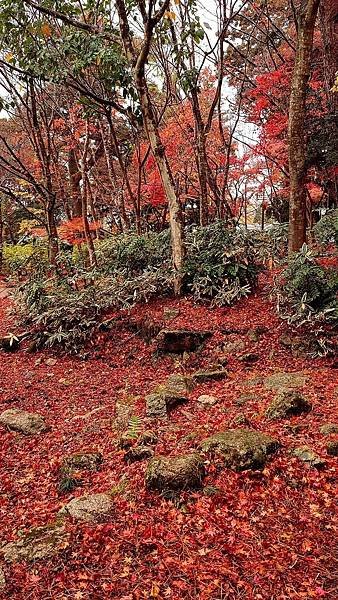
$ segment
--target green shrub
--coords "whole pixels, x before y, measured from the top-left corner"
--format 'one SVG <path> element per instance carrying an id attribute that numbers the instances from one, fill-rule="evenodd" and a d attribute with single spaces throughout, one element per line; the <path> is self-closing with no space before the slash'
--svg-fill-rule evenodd
<path id="1" fill-rule="evenodd" d="M 313 230 L 314 235 L 317 242 L 322 245 L 328 245 L 333 241 L 338 248 L 338 209 L 334 209 L 327 212 L 314 227 Z"/>
<path id="2" fill-rule="evenodd" d="M 20 308 L 21 320 L 30 327 L 38 343 L 49 346 L 59 345 L 71 352 L 78 352 L 88 340 L 100 322 L 104 312 L 111 308 L 126 309 L 139 302 L 146 302 L 154 296 L 162 296 L 172 291 L 173 271 L 171 264 L 169 233 L 166 231 L 160 234 L 151 234 L 142 236 L 130 235 L 117 236 L 103 242 L 97 242 L 98 267 L 90 272 L 69 252 L 60 253 L 52 278 L 44 269 L 33 269 L 24 285 L 18 290 L 17 303 Z M 204 228 L 198 227 L 186 233 L 187 256 L 184 272 L 185 288 L 196 301 L 207 300 L 218 306 L 230 304 L 241 297 L 249 294 L 254 286 L 260 269 L 255 260 L 254 242 L 245 232 L 227 229 L 223 223 L 217 223 Z"/>
<path id="3" fill-rule="evenodd" d="M 170 266 L 171 257 L 170 236 L 169 231 L 166 230 L 158 234 L 151 233 L 140 236 L 133 234 L 126 234 L 115 236 L 103 241 L 97 242 L 96 247 L 99 269 L 106 273 L 113 274 L 120 273 L 127 277 L 141 274 L 142 272 L 154 269 L 164 269 Z"/>
<path id="4" fill-rule="evenodd" d="M 304 245 L 300 251 L 292 256 L 286 268 L 282 273 L 277 282 L 278 306 L 281 315 L 291 323 L 303 324 L 307 322 L 321 321 L 330 322 L 338 320 L 338 274 L 336 270 L 324 267 L 318 264 L 308 247 Z"/>
<path id="5" fill-rule="evenodd" d="M 33 263 L 37 260 L 41 263 L 47 264 L 47 251 L 45 247 L 41 246 L 37 246 L 30 244 L 21 245 L 17 244 L 18 245 L 4 245 L 3 252 L 4 270 L 6 274 L 19 277 L 25 276 L 31 272 Z"/>
<path id="6" fill-rule="evenodd" d="M 90 338 L 101 321 L 102 315 L 105 311 L 111 308 L 126 309 L 138 302 L 147 302 L 151 297 L 156 296 L 170 290 L 172 286 L 171 278 L 157 271 L 144 273 L 132 279 L 122 279 L 111 276 L 96 275 L 91 278 L 92 282 L 82 290 L 74 289 L 68 280 L 63 280 L 55 277 L 51 279 L 40 277 L 32 278 L 19 288 L 16 295 L 16 302 L 19 309 L 18 315 L 22 323 L 30 327 L 31 333 L 38 346 L 45 346 L 49 347 L 60 346 L 68 352 L 77 353 Z"/>
<path id="7" fill-rule="evenodd" d="M 196 301 L 211 300 L 212 304 L 220 306 L 228 305 L 243 296 L 247 296 L 255 285 L 260 268 L 256 264 L 252 242 L 245 232 L 227 228 L 223 222 L 219 222 L 206 227 L 198 227 L 192 230 L 187 236 L 186 244 L 187 248 L 187 253 L 184 271 L 186 288 L 191 291 Z"/>

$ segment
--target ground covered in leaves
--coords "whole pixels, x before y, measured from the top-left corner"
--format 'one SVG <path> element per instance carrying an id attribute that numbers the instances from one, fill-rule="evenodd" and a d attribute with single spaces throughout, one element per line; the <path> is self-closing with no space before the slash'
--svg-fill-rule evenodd
<path id="1" fill-rule="evenodd" d="M 337 458 L 327 454 L 326 445 L 334 436 L 321 433 L 322 425 L 338 422 L 338 365 L 332 358 L 308 359 L 285 344 L 286 325 L 277 318 L 267 292 L 266 281 L 263 276 L 256 294 L 231 308 L 217 309 L 194 305 L 188 300 L 159 300 L 137 308 L 97 336 L 82 359 L 43 352 L 28 354 L 24 348 L 15 353 L 0 353 L 0 413 L 12 407 L 44 415 L 50 431 L 30 437 L 1 428 L 0 493 L 1 532 L 0 537 L 0 597 L 18 600 L 25 597 L 40 600 L 158 599 L 185 600 L 328 598 L 337 598 L 337 513 L 336 508 Z M 168 496 L 146 489 L 144 481 L 147 460 L 128 463 L 118 441 L 130 424 L 137 430 L 152 430 L 157 435 L 156 455 L 174 456 L 195 450 L 203 439 L 219 431 L 243 426 L 272 435 L 281 445 L 262 470 L 237 472 L 205 457 L 206 476 L 201 489 Z M 8 562 L 1 558 L 1 548 L 33 528 L 55 522 L 59 510 L 74 497 L 106 491 L 114 501 L 112 515 L 102 523 L 88 523 L 69 518 L 64 526 L 66 534 L 58 552 L 52 557 L 34 561 Z M 220 359 L 226 364 L 227 378 L 197 382 L 189 395 L 189 402 L 175 408 L 166 419 L 151 420 L 145 414 L 145 396 L 173 373 L 189 374 L 200 369 L 213 367 Z M 130 325 L 130 320 L 178 329 L 207 330 L 214 332 L 199 352 L 175 356 L 154 353 L 154 342 L 146 341 Z M 285 419 L 268 419 L 265 412 L 281 386 L 286 373 L 294 373 L 289 382 L 312 403 L 312 411 Z M 78 487 L 60 491 L 60 467 L 65 456 L 80 452 L 102 453 L 103 461 L 97 470 L 81 470 L 71 473 Z M 306 446 L 326 462 L 320 469 L 291 455 L 292 448 Z M 3 292 L 0 299 L 0 336 L 13 330 L 13 322 L 8 314 L 9 300 Z M 198 402 L 200 395 L 213 395 L 218 401 L 211 405 Z M 120 402 L 128 407 L 126 419 L 116 410 Z"/>

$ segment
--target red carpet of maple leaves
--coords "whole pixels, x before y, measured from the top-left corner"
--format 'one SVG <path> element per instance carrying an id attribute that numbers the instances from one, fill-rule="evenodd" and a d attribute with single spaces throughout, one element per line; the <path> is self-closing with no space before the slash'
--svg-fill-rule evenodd
<path id="1" fill-rule="evenodd" d="M 278 341 L 286 326 L 276 316 L 262 280 L 259 292 L 228 310 L 195 306 L 187 299 L 159 301 L 132 310 L 138 318 L 146 314 L 161 320 L 164 306 L 180 308 L 180 314 L 172 323 L 176 328 L 211 329 L 216 332 L 200 354 L 190 358 L 183 364 L 169 357 L 154 358 L 153 347 L 123 327 L 102 335 L 95 343 L 87 360 L 59 356 L 54 366 L 45 363 L 53 355 L 46 353 L 28 354 L 23 351 L 0 355 L 0 410 L 15 407 L 38 412 L 46 416 L 52 428 L 47 434 L 29 437 L 1 430 L 0 493 L 1 532 L 0 544 L 17 538 L 18 533 L 54 520 L 59 509 L 74 495 L 115 489 L 115 514 L 110 523 L 88 525 L 68 521 L 67 528 L 71 533 L 70 544 L 55 558 L 30 564 L 3 565 L 8 585 L 1 598 L 40 600 L 96 600 L 107 599 L 132 600 L 155 598 L 164 600 L 285 599 L 337 598 L 337 458 L 325 456 L 326 439 L 319 431 L 324 422 L 338 422 L 338 372 L 330 359 L 296 359 Z M 135 410 L 145 428 L 154 427 L 144 416 L 144 395 L 173 372 L 191 371 L 212 361 L 223 336 L 220 330 L 234 327 L 251 328 L 264 325 L 269 329 L 256 343 L 243 334 L 246 351 L 259 353 L 259 362 L 247 367 L 234 356 L 229 359 L 228 380 L 201 384 L 193 390 L 190 401 L 173 412 L 168 423 L 156 426 L 159 441 L 156 453 L 172 455 L 190 450 L 207 435 L 232 425 L 237 415 L 244 414 L 253 428 L 273 434 L 283 445 L 263 471 L 238 473 L 209 464 L 205 486 L 219 489 L 211 496 L 204 492 L 184 493 L 177 503 L 144 490 L 145 461 L 127 465 L 117 445 L 117 434 L 113 427 L 116 400 L 127 393 L 138 397 Z M 312 413 L 282 421 L 268 421 L 263 413 L 275 392 L 264 387 L 264 377 L 281 370 L 303 372 L 307 379 L 303 391 L 313 404 Z M 58 490 L 60 460 L 67 454 L 83 450 L 101 451 L 105 459 L 99 472 L 81 472 L 82 486 L 62 496 Z M 306 444 L 327 461 L 323 471 L 307 467 L 296 458 L 290 457 L 289 448 Z M 0 299 L 0 334 L 8 333 L 13 327 L 6 311 L 9 300 Z M 202 393 L 215 394 L 221 401 L 211 408 L 200 408 L 195 399 Z M 250 394 L 243 405 L 238 404 L 239 395 Z"/>

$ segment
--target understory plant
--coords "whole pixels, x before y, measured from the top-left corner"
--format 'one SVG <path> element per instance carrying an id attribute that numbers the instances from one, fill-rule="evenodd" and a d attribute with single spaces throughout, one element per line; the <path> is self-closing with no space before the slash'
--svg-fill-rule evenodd
<path id="1" fill-rule="evenodd" d="M 291 257 L 286 268 L 279 277 L 278 288 L 278 304 L 280 313 L 287 318 L 289 322 L 302 324 L 307 321 L 319 320 L 324 321 L 338 321 L 338 274 L 336 269 L 324 267 L 319 264 L 311 251 L 307 246 L 303 245 L 302 249 Z"/>
<path id="2" fill-rule="evenodd" d="M 315 237 L 316 242 L 321 245 L 326 246 L 331 243 L 335 243 L 338 249 L 338 209 L 334 209 L 329 211 L 317 222 L 313 228 L 313 232 Z"/>
<path id="3" fill-rule="evenodd" d="M 83 262 L 73 261 L 73 253 L 67 252 L 60 253 L 57 265 L 52 270 L 43 268 L 37 264 L 36 269 L 31 271 L 24 284 L 18 287 L 16 298 L 21 320 L 31 331 L 38 345 L 59 346 L 70 352 L 79 352 L 99 325 L 105 312 L 111 309 L 127 309 L 139 302 L 147 302 L 153 297 L 163 296 L 171 293 L 174 273 L 171 266 L 169 233 L 165 232 L 141 236 L 131 234 L 118 236 L 97 243 L 98 266 L 91 270 L 85 269 Z M 187 257 L 184 272 L 185 290 L 197 301 L 207 301 L 218 306 L 228 305 L 251 292 L 255 285 L 260 267 L 257 261 L 254 241 L 244 230 L 230 229 L 220 222 L 203 228 L 198 227 L 186 232 Z"/>

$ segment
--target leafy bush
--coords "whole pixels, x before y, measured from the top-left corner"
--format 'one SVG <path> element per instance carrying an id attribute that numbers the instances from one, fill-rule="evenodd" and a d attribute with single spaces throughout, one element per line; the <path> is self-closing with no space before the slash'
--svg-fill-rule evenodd
<path id="1" fill-rule="evenodd" d="M 125 280 L 110 276 L 92 276 L 92 283 L 81 290 L 74 289 L 67 280 L 56 279 L 32 278 L 19 288 L 16 295 L 17 304 L 20 308 L 19 317 L 23 323 L 31 328 L 31 332 L 38 346 L 45 345 L 49 347 L 61 346 L 68 352 L 78 352 L 88 340 L 99 324 L 104 311 L 111 308 L 127 308 L 138 302 L 146 302 L 152 297 L 169 290 L 171 286 L 170 277 L 163 275 L 159 271 L 145 273 L 133 279 Z"/>
<path id="2" fill-rule="evenodd" d="M 258 262 L 267 260 L 273 258 L 275 261 L 284 257 L 287 253 L 288 235 L 288 224 L 282 224 L 280 225 L 274 225 L 262 231 L 247 231 L 245 234 L 252 244 L 255 257 Z"/>
<path id="3" fill-rule="evenodd" d="M 138 302 L 147 302 L 151 297 L 169 294 L 172 288 L 173 272 L 171 267 L 169 233 L 167 231 L 160 234 L 152 234 L 143 236 L 129 235 L 118 236 L 97 244 L 98 266 L 94 271 L 86 271 L 80 261 L 74 262 L 74 256 L 68 252 L 61 253 L 52 277 L 43 269 L 32 270 L 24 285 L 19 288 L 16 302 L 21 309 L 21 319 L 30 326 L 38 343 L 49 346 L 60 345 L 70 352 L 77 352 L 84 345 L 98 325 L 104 312 L 111 308 L 126 309 Z M 184 275 L 186 290 L 191 292 L 196 301 L 207 300 L 218 306 L 228 304 L 250 293 L 256 281 L 259 268 L 255 261 L 254 241 L 242 231 L 229 230 L 220 222 L 204 228 L 198 227 L 187 233 L 187 255 Z"/>
<path id="4" fill-rule="evenodd" d="M 338 320 L 338 272 L 334 269 L 326 268 L 318 264 L 308 247 L 304 245 L 301 250 L 293 255 L 286 268 L 282 273 L 277 283 L 278 301 L 278 307 L 281 314 L 291 323 L 303 324 L 307 322 L 321 321 L 330 322 Z"/>
<path id="5" fill-rule="evenodd" d="M 41 246 L 36 246 L 32 244 L 26 244 L 22 245 L 16 244 L 18 245 L 4 245 L 3 252 L 4 270 L 6 274 L 13 276 L 21 277 L 30 273 L 32 269 L 32 265 L 37 261 L 41 264 L 47 264 L 47 251 L 45 247 Z"/>
<path id="6" fill-rule="evenodd" d="M 186 236 L 187 254 L 184 270 L 187 288 L 191 291 L 196 301 L 211 300 L 213 305 L 221 306 L 230 304 L 241 297 L 249 294 L 256 283 L 259 268 L 254 259 L 254 251 L 252 242 L 245 232 L 234 230 L 229 230 L 221 221 L 207 227 L 194 229 Z"/>
<path id="7" fill-rule="evenodd" d="M 155 269 L 164 269 L 170 266 L 171 254 L 169 230 L 166 230 L 158 234 L 152 233 L 139 236 L 135 234 L 125 234 L 107 239 L 96 244 L 96 248 L 99 266 L 99 269 L 106 273 L 113 274 L 120 273 L 127 277 L 140 274 L 145 271 L 149 271 Z"/>
<path id="8" fill-rule="evenodd" d="M 327 212 L 314 227 L 313 230 L 314 235 L 317 242 L 322 245 L 327 245 L 332 242 L 334 242 L 338 248 L 338 209 L 334 209 Z"/>

